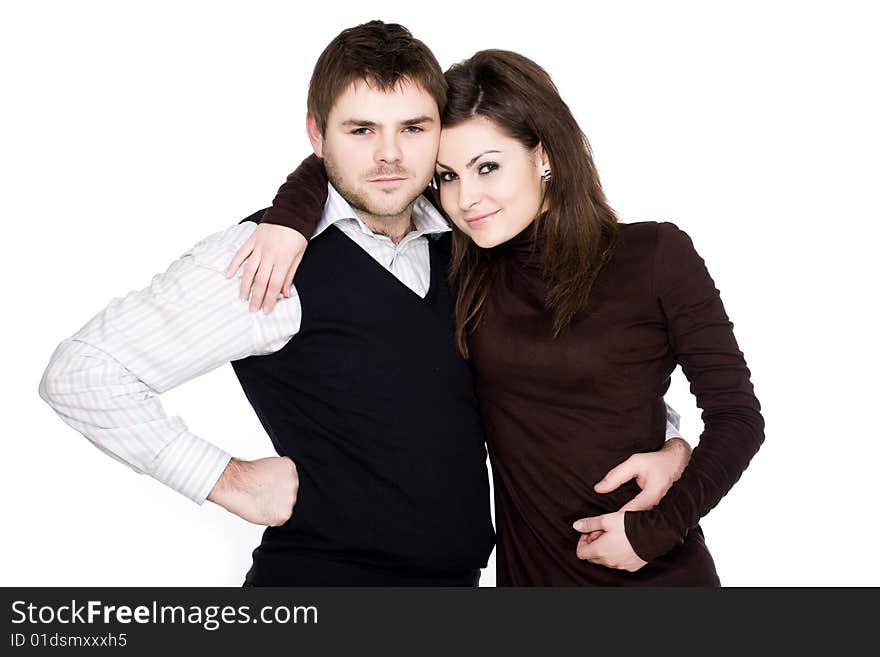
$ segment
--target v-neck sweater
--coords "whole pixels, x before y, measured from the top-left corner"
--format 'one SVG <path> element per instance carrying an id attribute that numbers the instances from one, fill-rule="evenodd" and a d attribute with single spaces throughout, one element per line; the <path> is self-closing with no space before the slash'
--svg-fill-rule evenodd
<path id="1" fill-rule="evenodd" d="M 252 583 L 302 585 L 310 580 L 303 564 L 320 560 L 358 564 L 393 575 L 462 577 L 485 566 L 495 540 L 490 514 L 485 444 L 470 370 L 450 341 L 454 305 L 443 275 L 448 264 L 448 238 L 430 242 L 431 282 L 424 299 L 414 292 L 333 225 L 313 240 L 294 278 L 304 310 L 301 329 L 280 351 L 233 362 L 233 366 L 247 396 L 279 454 L 295 461 L 300 479 L 296 507 L 288 523 L 266 529 L 247 580 Z M 346 584 L 323 573 L 313 585 Z"/>

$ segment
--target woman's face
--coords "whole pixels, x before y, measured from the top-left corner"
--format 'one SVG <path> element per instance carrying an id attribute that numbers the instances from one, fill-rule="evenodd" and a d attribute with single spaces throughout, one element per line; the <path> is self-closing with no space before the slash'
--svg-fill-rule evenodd
<path id="1" fill-rule="evenodd" d="M 530 151 L 517 140 L 507 135 L 492 121 L 484 117 L 475 117 L 453 127 L 444 127 L 441 132 L 436 172 L 439 178 L 441 204 L 456 226 L 482 248 L 490 248 L 507 241 L 524 230 L 542 210 L 543 183 L 541 174 L 548 168 L 547 159 L 540 145 Z"/>

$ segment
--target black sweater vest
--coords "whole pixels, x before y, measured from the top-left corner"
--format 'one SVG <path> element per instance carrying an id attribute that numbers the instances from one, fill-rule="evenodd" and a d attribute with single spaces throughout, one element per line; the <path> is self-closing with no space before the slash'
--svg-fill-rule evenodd
<path id="1" fill-rule="evenodd" d="M 446 279 L 448 264 L 448 236 L 430 241 L 430 289 L 425 299 L 420 298 L 335 226 L 312 240 L 293 280 L 302 306 L 301 330 L 277 353 L 246 358 L 232 363 L 240 383 L 279 454 L 289 456 L 297 465 L 301 485 L 292 518 L 282 527 L 268 527 L 253 557 L 256 570 L 262 560 L 272 563 L 272 570 L 297 568 L 296 555 L 349 561 L 394 570 L 433 573 L 451 573 L 484 567 L 494 544 L 484 440 L 470 369 L 453 344 L 453 301 Z"/>

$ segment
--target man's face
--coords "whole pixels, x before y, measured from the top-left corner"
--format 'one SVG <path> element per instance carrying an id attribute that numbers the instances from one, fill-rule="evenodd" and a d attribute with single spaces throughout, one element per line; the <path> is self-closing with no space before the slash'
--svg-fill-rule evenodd
<path id="1" fill-rule="evenodd" d="M 425 189 L 432 177 L 440 138 L 440 118 L 437 104 L 433 97 L 418 84 L 404 82 L 388 93 L 375 89 L 363 81 L 357 81 L 338 97 L 329 114 L 323 136 L 318 134 L 313 121 L 309 120 L 309 132 L 316 154 L 324 159 L 328 179 L 354 209 L 380 222 L 408 215 L 415 200 Z"/>

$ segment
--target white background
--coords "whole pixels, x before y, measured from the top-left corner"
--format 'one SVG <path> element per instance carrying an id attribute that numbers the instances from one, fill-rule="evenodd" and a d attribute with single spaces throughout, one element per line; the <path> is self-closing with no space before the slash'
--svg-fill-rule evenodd
<path id="1" fill-rule="evenodd" d="M 725 585 L 880 585 L 877 561 L 878 395 L 876 236 L 878 213 L 878 23 L 866 3 L 544 2 L 515 3 L 317 2 L 311 10 L 292 2 L 78 2 L 4 2 L 0 11 L 2 78 L 0 177 L 3 230 L 2 525 L 0 584 L 10 585 L 240 585 L 262 531 L 208 502 L 202 507 L 113 461 L 64 424 L 37 396 L 38 381 L 54 347 L 115 297 L 142 286 L 198 240 L 269 204 L 279 183 L 309 151 L 304 129 L 306 85 L 316 57 L 340 29 L 374 18 L 403 23 L 433 49 L 444 68 L 482 48 L 501 47 L 529 55 L 549 71 L 590 139 L 609 199 L 625 221 L 671 219 L 690 234 L 716 280 L 750 367 L 766 420 L 766 443 L 732 493 L 702 523 Z M 169 413 L 183 416 L 191 430 L 245 459 L 271 455 L 271 446 L 227 365 L 162 397 Z M 695 443 L 701 429 L 700 415 L 679 373 L 668 399 L 682 413 L 684 433 Z M 494 557 L 482 584 L 495 582 Z"/>

